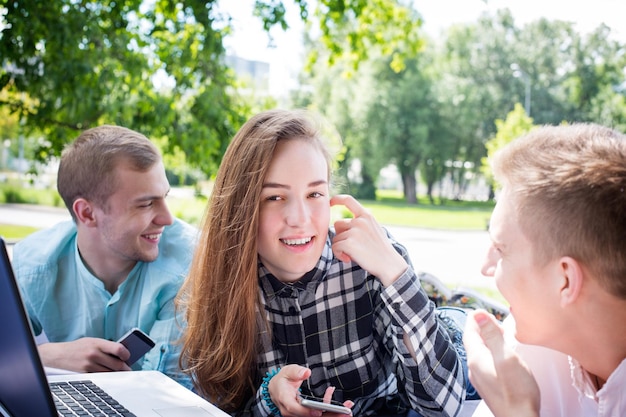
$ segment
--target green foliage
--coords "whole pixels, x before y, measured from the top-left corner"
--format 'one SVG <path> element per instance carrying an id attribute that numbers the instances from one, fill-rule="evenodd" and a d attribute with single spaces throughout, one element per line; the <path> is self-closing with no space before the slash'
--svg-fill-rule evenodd
<path id="1" fill-rule="evenodd" d="M 42 162 L 59 155 L 64 146 L 84 129 L 105 123 L 123 125 L 161 141 L 164 152 L 184 154 L 186 163 L 199 168 L 208 176 L 215 172 L 230 139 L 253 110 L 234 91 L 235 82 L 231 71 L 225 66 L 223 40 L 231 32 L 229 17 L 216 11 L 217 0 L 150 1 L 130 0 L 75 1 L 71 0 L 24 0 L 4 3 L 0 20 L 0 107 L 5 113 L 7 108 L 22 122 L 24 136 L 41 135 L 47 139 L 39 144 L 33 156 Z M 393 0 L 377 0 L 346 3 L 342 0 L 324 0 L 318 4 L 317 16 L 323 44 L 330 46 L 329 60 L 346 55 L 354 63 L 366 58 L 371 49 L 380 49 L 394 55 L 394 65 L 399 68 L 403 54 L 413 54 L 420 46 L 414 11 Z M 283 1 L 259 0 L 256 4 L 256 13 L 268 31 L 275 25 L 287 28 Z M 293 0 L 300 8 L 301 19 L 312 22 L 308 2 L 301 0 Z"/>
<path id="2" fill-rule="evenodd" d="M 56 190 L 44 189 L 25 187 L 14 184 L 0 184 L 0 203 L 32 204 L 59 207 L 64 207 L 64 203 L 60 196 Z"/>
<path id="3" fill-rule="evenodd" d="M 375 183 L 380 169 L 393 162 L 401 173 L 407 200 L 416 185 L 410 182 L 418 169 L 431 204 L 450 203 L 436 198 L 433 193 L 443 178 L 450 185 L 449 198 L 463 198 L 464 192 L 477 178 L 490 173 L 482 168 L 488 155 L 507 141 L 523 133 L 534 124 L 558 124 L 564 122 L 596 122 L 626 131 L 626 73 L 626 47 L 610 38 L 610 30 L 602 25 L 589 35 L 576 33 L 574 23 L 541 19 L 523 26 L 516 25 L 510 12 L 506 9 L 482 15 L 477 21 L 453 26 L 439 39 L 424 39 L 426 47 L 417 56 L 406 60 L 404 69 L 398 72 L 389 70 L 390 55 L 372 52 L 356 71 L 351 68 L 349 59 L 335 61 L 335 66 L 327 70 L 322 59 L 311 69 L 310 77 L 303 82 L 314 87 L 306 99 L 307 105 L 320 110 L 335 123 L 345 141 L 348 153 L 342 169 L 350 192 L 369 190 Z M 529 99 L 532 119 L 516 104 Z M 349 177 L 349 168 L 359 165 L 361 169 Z M 307 46 L 324 57 L 315 44 Z"/>
<path id="4" fill-rule="evenodd" d="M 225 92 L 232 82 L 221 59 L 223 52 L 220 33 L 212 30 L 213 21 L 209 11 L 213 2 L 187 1 L 183 4 L 166 1 L 144 2 L 137 0 L 115 0 L 76 2 L 68 0 L 52 0 L 44 2 L 27 0 L 7 3 L 0 46 L 2 61 L 0 88 L 12 95 L 12 103 L 24 124 L 26 133 L 40 131 L 46 139 L 34 156 L 43 160 L 59 154 L 65 144 L 86 128 L 105 123 L 124 125 L 155 138 L 167 138 L 165 149 L 173 151 L 178 148 L 186 154 L 189 162 L 207 171 L 212 171 L 219 162 L 224 144 L 240 124 L 243 117 L 237 104 Z M 158 87 L 155 82 L 167 79 L 171 86 Z M 26 98 L 34 100 L 30 106 Z"/>
<path id="5" fill-rule="evenodd" d="M 12 113 L 9 105 L 0 106 L 0 147 L 5 145 L 2 143 L 6 139 L 17 138 L 19 133 L 19 119 L 17 115 Z M 9 98 L 9 94 L 5 91 L 0 90 L 0 103 L 7 102 Z"/>
<path id="6" fill-rule="evenodd" d="M 496 120 L 497 133 L 494 137 L 486 142 L 485 146 L 487 150 L 487 155 L 482 162 L 482 170 L 486 177 L 492 179 L 491 169 L 489 162 L 489 158 L 495 154 L 500 149 L 513 140 L 529 132 L 534 127 L 533 123 L 533 119 L 527 116 L 525 111 L 521 104 L 517 103 L 512 111 L 507 115 L 506 120 Z"/>
<path id="7" fill-rule="evenodd" d="M 382 56 L 391 57 L 390 66 L 395 71 L 401 71 L 404 67 L 404 58 L 415 56 L 422 46 L 421 36 L 419 30 L 421 23 L 416 11 L 396 0 L 377 0 L 348 2 L 332 0 L 320 0 L 316 15 L 320 21 L 320 26 L 322 33 L 321 39 L 327 49 L 332 52 L 329 56 L 329 62 L 333 63 L 336 56 L 344 55 L 344 51 L 348 51 L 347 60 L 355 65 L 370 58 L 372 49 L 378 50 Z M 347 39 L 347 44 L 342 39 Z"/>
<path id="8" fill-rule="evenodd" d="M 29 202 L 22 194 L 18 188 L 10 187 L 2 187 L 1 191 L 2 191 L 1 201 L 4 203 L 27 203 Z"/>
<path id="9" fill-rule="evenodd" d="M 365 180 L 358 183 L 353 184 L 347 192 L 355 197 L 355 198 L 360 199 L 373 200 L 376 196 L 376 190 L 374 182 L 371 178 L 366 177 Z"/>
<path id="10" fill-rule="evenodd" d="M 402 179 L 406 201 L 413 204 L 417 202 L 416 189 L 416 172 L 426 153 L 428 142 L 431 138 L 431 129 L 434 125 L 431 83 L 424 70 L 425 65 L 420 58 L 407 61 L 407 67 L 399 73 L 395 73 L 381 66 L 381 71 L 374 74 L 378 82 L 377 96 L 369 110 L 368 117 L 370 124 L 369 133 L 379 140 L 378 148 L 384 161 L 394 163 L 397 167 Z"/>
<path id="11" fill-rule="evenodd" d="M 439 40 L 421 38 L 419 14 L 405 0 L 322 0 L 315 2 L 293 0 L 309 30 L 307 86 L 313 86 L 294 95 L 293 107 L 305 106 L 321 111 L 337 128 L 344 140 L 345 152 L 339 170 L 349 188 L 370 197 L 381 167 L 395 162 L 402 174 L 407 198 L 412 199 L 414 174 L 418 169 L 434 204 L 433 186 L 444 177 L 453 181 L 455 197 L 459 196 L 478 172 L 488 151 L 485 142 L 497 134 L 496 123 L 527 97 L 531 98 L 533 122 L 540 125 L 589 120 L 626 130 L 625 89 L 626 52 L 624 45 L 612 40 L 610 29 L 602 25 L 589 35 L 580 35 L 572 22 L 539 20 L 519 27 L 507 9 L 483 15 L 478 21 L 454 26 Z M 232 135 L 251 113 L 276 105 L 276 100 L 240 95 L 232 71 L 225 67 L 223 41 L 231 32 L 229 17 L 217 10 L 217 0 L 152 1 L 130 0 L 113 1 L 27 0 L 2 3 L 0 26 L 0 134 L 10 138 L 24 137 L 26 157 L 46 160 L 55 155 L 84 128 L 104 123 L 121 124 L 142 132 L 158 142 L 166 157 L 167 167 L 179 178 L 213 175 Z M 287 28 L 285 0 L 256 0 L 255 11 L 266 29 Z M 355 160 L 362 162 L 359 175 L 347 175 Z M 525 77 L 515 77 L 511 64 L 523 69 Z M 17 141 L 11 140 L 10 155 L 17 155 Z"/>
<path id="12" fill-rule="evenodd" d="M 375 54 L 391 57 L 390 66 L 396 72 L 403 70 L 406 59 L 415 56 L 423 47 L 422 37 L 419 29 L 422 23 L 417 12 L 408 3 L 397 0 L 370 0 L 366 1 L 324 0 L 317 1 L 315 10 L 310 11 L 310 3 L 305 0 L 293 0 L 298 7 L 300 16 L 303 21 L 313 23 L 312 15 L 317 21 L 320 34 L 319 40 L 329 54 L 325 54 L 326 62 L 332 66 L 338 61 L 348 62 L 352 69 L 357 69 L 360 63 L 366 61 Z M 288 28 L 286 17 L 286 10 L 282 0 L 255 0 L 255 15 L 260 18 L 266 31 L 277 24 L 284 29 Z M 309 50 L 307 68 L 311 69 L 323 52 L 316 49 Z"/>

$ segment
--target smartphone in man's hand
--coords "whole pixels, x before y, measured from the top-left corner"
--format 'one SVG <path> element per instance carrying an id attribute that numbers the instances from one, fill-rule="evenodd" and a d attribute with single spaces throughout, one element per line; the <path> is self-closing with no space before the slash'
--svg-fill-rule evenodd
<path id="1" fill-rule="evenodd" d="M 151 349 L 155 346 L 155 343 L 148 335 L 138 328 L 133 328 L 120 338 L 118 342 L 124 345 L 129 351 L 131 355 L 127 361 L 125 361 L 128 366 L 131 366 Z"/>

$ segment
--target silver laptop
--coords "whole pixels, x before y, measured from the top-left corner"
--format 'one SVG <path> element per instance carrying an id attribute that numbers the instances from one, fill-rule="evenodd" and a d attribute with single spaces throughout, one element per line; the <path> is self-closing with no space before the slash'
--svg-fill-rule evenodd
<path id="1" fill-rule="evenodd" d="M 0 328 L 0 415 L 4 417 L 54 417 L 68 415 L 83 415 L 86 410 L 100 416 L 112 415 L 146 417 L 228 417 L 230 416 L 160 372 L 154 371 L 139 371 L 75 374 L 57 374 L 47 376 L 39 357 L 30 322 L 25 310 L 9 259 L 4 240 L 0 236 L 0 319 L 3 324 Z M 102 405 L 115 410 L 100 415 L 93 409 L 100 404 L 109 402 L 113 405 Z M 66 407 L 60 404 L 65 399 L 78 399 L 82 404 Z M 73 393 L 63 394 L 61 389 L 66 389 Z M 101 399 L 91 399 L 91 397 L 104 397 Z"/>

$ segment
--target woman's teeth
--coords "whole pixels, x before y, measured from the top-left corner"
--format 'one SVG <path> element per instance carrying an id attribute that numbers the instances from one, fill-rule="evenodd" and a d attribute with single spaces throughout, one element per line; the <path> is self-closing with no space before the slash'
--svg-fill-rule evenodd
<path id="1" fill-rule="evenodd" d="M 287 244 L 288 245 L 302 245 L 306 244 L 310 242 L 312 238 L 310 237 L 306 238 L 296 239 L 282 239 L 283 243 Z"/>

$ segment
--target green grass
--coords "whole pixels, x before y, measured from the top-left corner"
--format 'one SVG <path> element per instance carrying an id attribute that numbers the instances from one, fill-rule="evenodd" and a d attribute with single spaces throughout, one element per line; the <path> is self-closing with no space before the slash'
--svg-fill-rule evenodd
<path id="1" fill-rule="evenodd" d="M 440 229 L 461 230 L 484 230 L 488 222 L 492 208 L 478 209 L 480 208 L 462 209 L 453 207 L 422 205 L 411 206 L 404 204 L 393 205 L 386 203 L 369 201 L 365 201 L 361 203 L 370 210 L 379 223 L 388 225 L 409 226 Z"/>
<path id="2" fill-rule="evenodd" d="M 11 241 L 20 240 L 39 229 L 28 226 L 24 226 L 4 224 L 0 224 L 0 235 L 6 240 Z"/>
<path id="3" fill-rule="evenodd" d="M 494 204 L 493 202 L 469 202 L 448 200 L 444 201 L 436 200 L 434 206 L 424 197 L 419 198 L 417 204 L 411 205 L 406 203 L 400 191 L 394 190 L 378 190 L 376 201 L 366 200 L 361 201 L 362 205 L 369 209 L 379 222 L 386 225 L 418 227 L 453 230 L 484 230 L 487 226 Z"/>
<path id="4" fill-rule="evenodd" d="M 390 190 L 378 191 L 377 200 L 363 200 L 359 202 L 371 211 L 379 223 L 387 225 L 416 227 L 453 230 L 485 230 L 487 226 L 493 207 L 493 202 L 479 202 L 447 201 L 443 202 L 438 201 L 433 205 L 425 198 L 420 198 L 417 205 L 410 205 L 405 202 L 400 191 Z M 207 200 L 203 198 L 197 198 L 193 200 L 169 197 L 168 204 L 173 215 L 195 225 L 199 225 L 207 205 Z M 334 217 L 350 217 L 348 210 L 344 208 L 333 208 Z"/>

